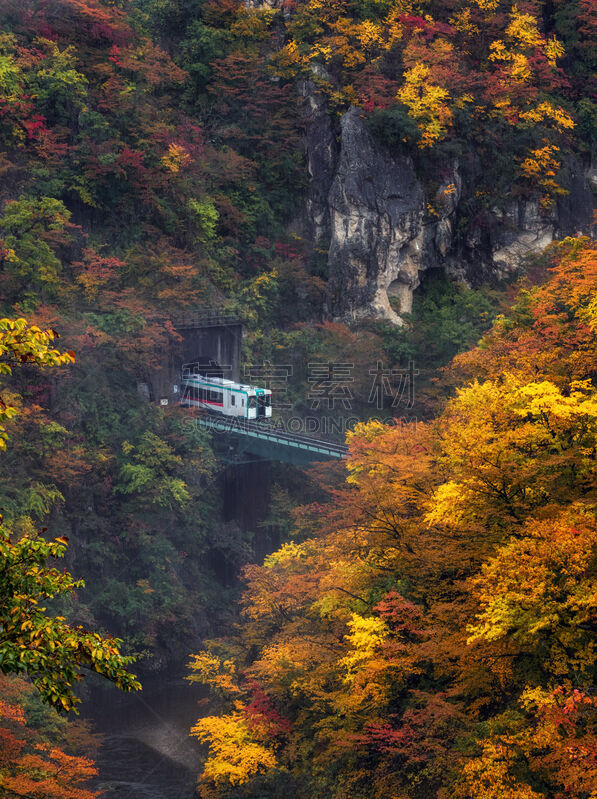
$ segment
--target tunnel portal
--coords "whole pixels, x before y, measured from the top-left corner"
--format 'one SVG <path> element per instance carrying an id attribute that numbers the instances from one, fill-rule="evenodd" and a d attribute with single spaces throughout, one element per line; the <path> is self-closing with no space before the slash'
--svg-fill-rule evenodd
<path id="1" fill-rule="evenodd" d="M 205 373 L 215 377 L 223 377 L 237 382 L 241 382 L 241 350 L 243 330 L 242 322 L 236 317 L 216 312 L 195 312 L 173 319 L 172 323 L 182 340 L 173 342 L 168 352 L 165 352 L 161 368 L 148 375 L 147 382 L 140 385 L 140 390 L 152 401 L 167 405 L 179 399 L 181 373 L 183 364 L 198 363 L 205 367 Z"/>

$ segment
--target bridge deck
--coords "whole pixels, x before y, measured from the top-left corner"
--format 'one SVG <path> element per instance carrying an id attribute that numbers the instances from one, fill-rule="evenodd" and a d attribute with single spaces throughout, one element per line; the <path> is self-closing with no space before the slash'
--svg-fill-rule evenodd
<path id="1" fill-rule="evenodd" d="M 284 432 L 277 430 L 267 422 L 257 422 L 235 417 L 228 417 L 210 413 L 204 413 L 198 418 L 199 424 L 210 429 L 248 437 L 270 442 L 275 445 L 282 446 L 317 454 L 327 457 L 341 459 L 347 456 L 348 450 L 346 446 L 325 441 L 298 434 Z"/>

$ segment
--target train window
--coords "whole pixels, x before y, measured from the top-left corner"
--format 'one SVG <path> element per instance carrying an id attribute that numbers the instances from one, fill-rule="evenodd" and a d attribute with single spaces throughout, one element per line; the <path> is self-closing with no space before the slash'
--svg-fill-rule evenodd
<path id="1" fill-rule="evenodd" d="M 245 401 L 243 397 L 242 399 L 242 407 L 246 406 L 245 405 Z"/>
<path id="2" fill-rule="evenodd" d="M 230 398 L 230 402 L 233 407 L 235 404 L 235 397 L 233 393 Z"/>
<path id="3" fill-rule="evenodd" d="M 256 406 L 256 398 L 252 396 L 253 397 L 249 397 L 248 403 L 248 407 L 251 408 L 255 408 Z"/>
<path id="4" fill-rule="evenodd" d="M 269 395 L 265 395 L 265 406 L 268 407 L 271 405 L 271 395 L 267 394 Z"/>

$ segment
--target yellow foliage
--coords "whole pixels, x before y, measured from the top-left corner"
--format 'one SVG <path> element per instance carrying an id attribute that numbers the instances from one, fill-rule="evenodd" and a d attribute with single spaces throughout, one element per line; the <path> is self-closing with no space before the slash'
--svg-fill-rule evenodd
<path id="1" fill-rule="evenodd" d="M 511 79 L 518 82 L 525 82 L 531 78 L 531 72 L 529 62 L 527 57 L 524 53 L 511 49 L 501 40 L 496 40 L 490 44 L 490 53 L 488 57 L 489 61 L 498 61 L 509 62 L 510 66 L 509 71 Z"/>
<path id="2" fill-rule="evenodd" d="M 236 695 L 241 693 L 236 680 L 236 668 L 232 660 L 223 660 L 210 652 L 205 650 L 198 654 L 192 655 L 192 659 L 188 665 L 192 672 L 187 678 L 190 682 L 198 682 L 221 690 L 228 694 Z"/>
<path id="3" fill-rule="evenodd" d="M 499 0 L 475 0 L 476 5 L 483 11 L 489 13 L 494 12 L 497 8 L 499 4 Z"/>
<path id="4" fill-rule="evenodd" d="M 430 525 L 438 524 L 455 525 L 459 524 L 465 516 L 468 505 L 469 497 L 465 483 L 459 483 L 450 481 L 439 486 L 433 499 L 433 504 L 431 508 L 427 513 L 425 517 L 426 523 Z"/>
<path id="5" fill-rule="evenodd" d="M 501 62 L 509 64 L 508 71 L 511 79 L 516 82 L 523 83 L 528 82 L 532 76 L 531 69 L 528 56 L 532 54 L 536 49 L 543 49 L 551 64 L 555 66 L 555 59 L 564 53 L 561 45 L 555 38 L 547 42 L 539 30 L 536 16 L 526 13 L 521 13 L 517 5 L 514 5 L 510 14 L 510 21 L 505 31 L 505 40 L 498 39 L 490 44 L 489 60 L 495 62 Z"/>
<path id="6" fill-rule="evenodd" d="M 563 424 L 568 424 L 571 420 L 581 419 L 586 431 L 590 436 L 588 443 L 587 454 L 593 451 L 596 433 L 597 415 L 597 394 L 593 388 L 590 380 L 571 381 L 569 393 L 565 394 L 551 382 L 546 381 L 531 383 L 520 388 L 517 394 L 526 401 L 523 407 L 514 410 L 518 415 L 527 418 L 530 414 L 538 420 L 542 420 L 548 425 L 550 430 L 554 431 Z"/>
<path id="7" fill-rule="evenodd" d="M 279 12 L 271 8 L 263 7 L 256 9 L 240 7 L 231 26 L 231 32 L 237 36 L 246 38 L 253 41 L 259 41 L 267 39 L 270 35 L 271 24 Z"/>
<path id="8" fill-rule="evenodd" d="M 189 164 L 191 160 L 190 156 L 183 146 L 175 143 L 171 143 L 168 149 L 168 153 L 161 158 L 162 165 L 172 173 L 177 174 L 183 168 Z"/>
<path id="9" fill-rule="evenodd" d="M 350 631 L 345 637 L 351 647 L 351 651 L 339 662 L 347 673 L 345 679 L 349 682 L 353 680 L 355 673 L 371 660 L 380 646 L 389 634 L 389 629 L 382 619 L 375 617 L 364 617 L 354 613 L 348 624 Z"/>
<path id="10" fill-rule="evenodd" d="M 536 124 L 548 121 L 552 121 L 558 130 L 566 129 L 569 130 L 574 128 L 574 122 L 571 116 L 562 108 L 558 106 L 554 106 L 550 103 L 545 101 L 540 103 L 533 108 L 521 112 L 520 119 L 525 122 Z"/>
<path id="11" fill-rule="evenodd" d="M 458 9 L 449 20 L 450 24 L 460 33 L 470 37 L 478 35 L 480 31 L 479 27 L 471 21 L 471 11 L 470 7 L 465 7 L 467 8 Z"/>
<path id="12" fill-rule="evenodd" d="M 529 156 L 522 162 L 521 167 L 522 174 L 527 178 L 540 180 L 555 175 L 555 170 L 559 167 L 560 163 L 555 157 L 555 153 L 559 152 L 559 148 L 554 145 L 545 145 L 544 147 L 532 150 Z"/>
<path id="13" fill-rule="evenodd" d="M 308 542 L 297 544 L 292 541 L 282 545 L 279 549 L 264 558 L 264 567 L 270 569 L 275 566 L 279 566 L 286 569 L 292 566 L 293 562 L 298 561 L 304 561 L 308 554 L 309 550 Z"/>
<path id="14" fill-rule="evenodd" d="M 431 146 L 437 141 L 443 138 L 447 131 L 447 126 L 452 122 L 452 114 L 447 104 L 450 96 L 448 90 L 431 82 L 430 77 L 430 68 L 424 64 L 416 64 L 404 74 L 405 82 L 396 97 L 409 108 L 409 114 L 415 119 L 422 134 L 419 147 L 423 148 Z"/>
<path id="15" fill-rule="evenodd" d="M 438 488 L 429 505 L 427 523 L 454 525 L 466 520 L 486 525 L 503 524 L 508 517 L 519 521 L 521 513 L 529 512 L 566 491 L 565 484 L 557 479 L 557 468 L 561 458 L 574 457 L 578 474 L 592 474 L 595 469 L 591 454 L 597 443 L 597 395 L 586 383 L 573 383 L 568 395 L 549 381 L 520 385 L 509 375 L 501 381 L 474 382 L 458 392 L 457 397 L 449 403 L 442 422 L 443 454 L 440 460 L 451 471 L 451 479 Z"/>
<path id="16" fill-rule="evenodd" d="M 218 784 L 227 783 L 234 786 L 244 784 L 256 775 L 276 766 L 276 759 L 272 750 L 254 740 L 241 714 L 237 712 L 227 715 L 206 717 L 201 719 L 191 729 L 191 735 L 210 746 L 210 755 L 204 766 L 203 776 Z"/>
<path id="17" fill-rule="evenodd" d="M 558 157 L 559 147 L 545 142 L 543 146 L 530 151 L 529 155 L 523 160 L 520 166 L 520 170 L 523 176 L 534 184 L 538 184 L 542 188 L 544 193 L 540 201 L 542 207 L 547 208 L 551 203 L 553 196 L 567 192 L 556 182 L 555 178 L 561 165 Z"/>
<path id="18" fill-rule="evenodd" d="M 547 41 L 544 48 L 545 54 L 550 64 L 555 68 L 557 60 L 565 54 L 565 49 L 562 43 L 554 36 Z"/>
<path id="19" fill-rule="evenodd" d="M 597 527 L 593 510 L 579 505 L 574 506 L 556 519 L 528 521 L 523 537 L 512 538 L 485 564 L 473 583 L 481 608 L 474 624 L 469 626 L 469 643 L 480 640 L 493 641 L 504 639 L 523 642 L 527 646 L 537 644 L 541 635 L 548 636 L 553 653 L 549 661 L 549 669 L 559 677 L 585 672 L 590 675 L 595 659 L 594 642 L 583 631 L 583 626 L 589 625 L 597 610 L 597 582 L 591 572 L 597 544 Z M 574 654 L 562 658 L 561 647 Z"/>
<path id="20" fill-rule="evenodd" d="M 531 50 L 541 46 L 544 40 L 538 29 L 537 23 L 537 19 L 534 15 L 520 12 L 517 5 L 514 5 L 510 14 L 511 20 L 506 29 L 506 33 L 519 47 Z"/>
<path id="21" fill-rule="evenodd" d="M 483 743 L 483 750 L 481 755 L 468 761 L 463 768 L 461 780 L 453 791 L 448 794 L 449 799 L 543 799 L 544 794 L 538 794 L 527 785 L 518 781 L 513 773 L 515 756 L 511 748 L 500 742 L 487 741 Z"/>

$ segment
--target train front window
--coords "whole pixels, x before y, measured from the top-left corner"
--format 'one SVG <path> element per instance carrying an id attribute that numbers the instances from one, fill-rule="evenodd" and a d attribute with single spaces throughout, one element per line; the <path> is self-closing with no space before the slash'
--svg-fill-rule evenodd
<path id="1" fill-rule="evenodd" d="M 256 398 L 254 397 L 249 397 L 248 401 L 248 405 L 249 409 L 256 408 Z"/>

